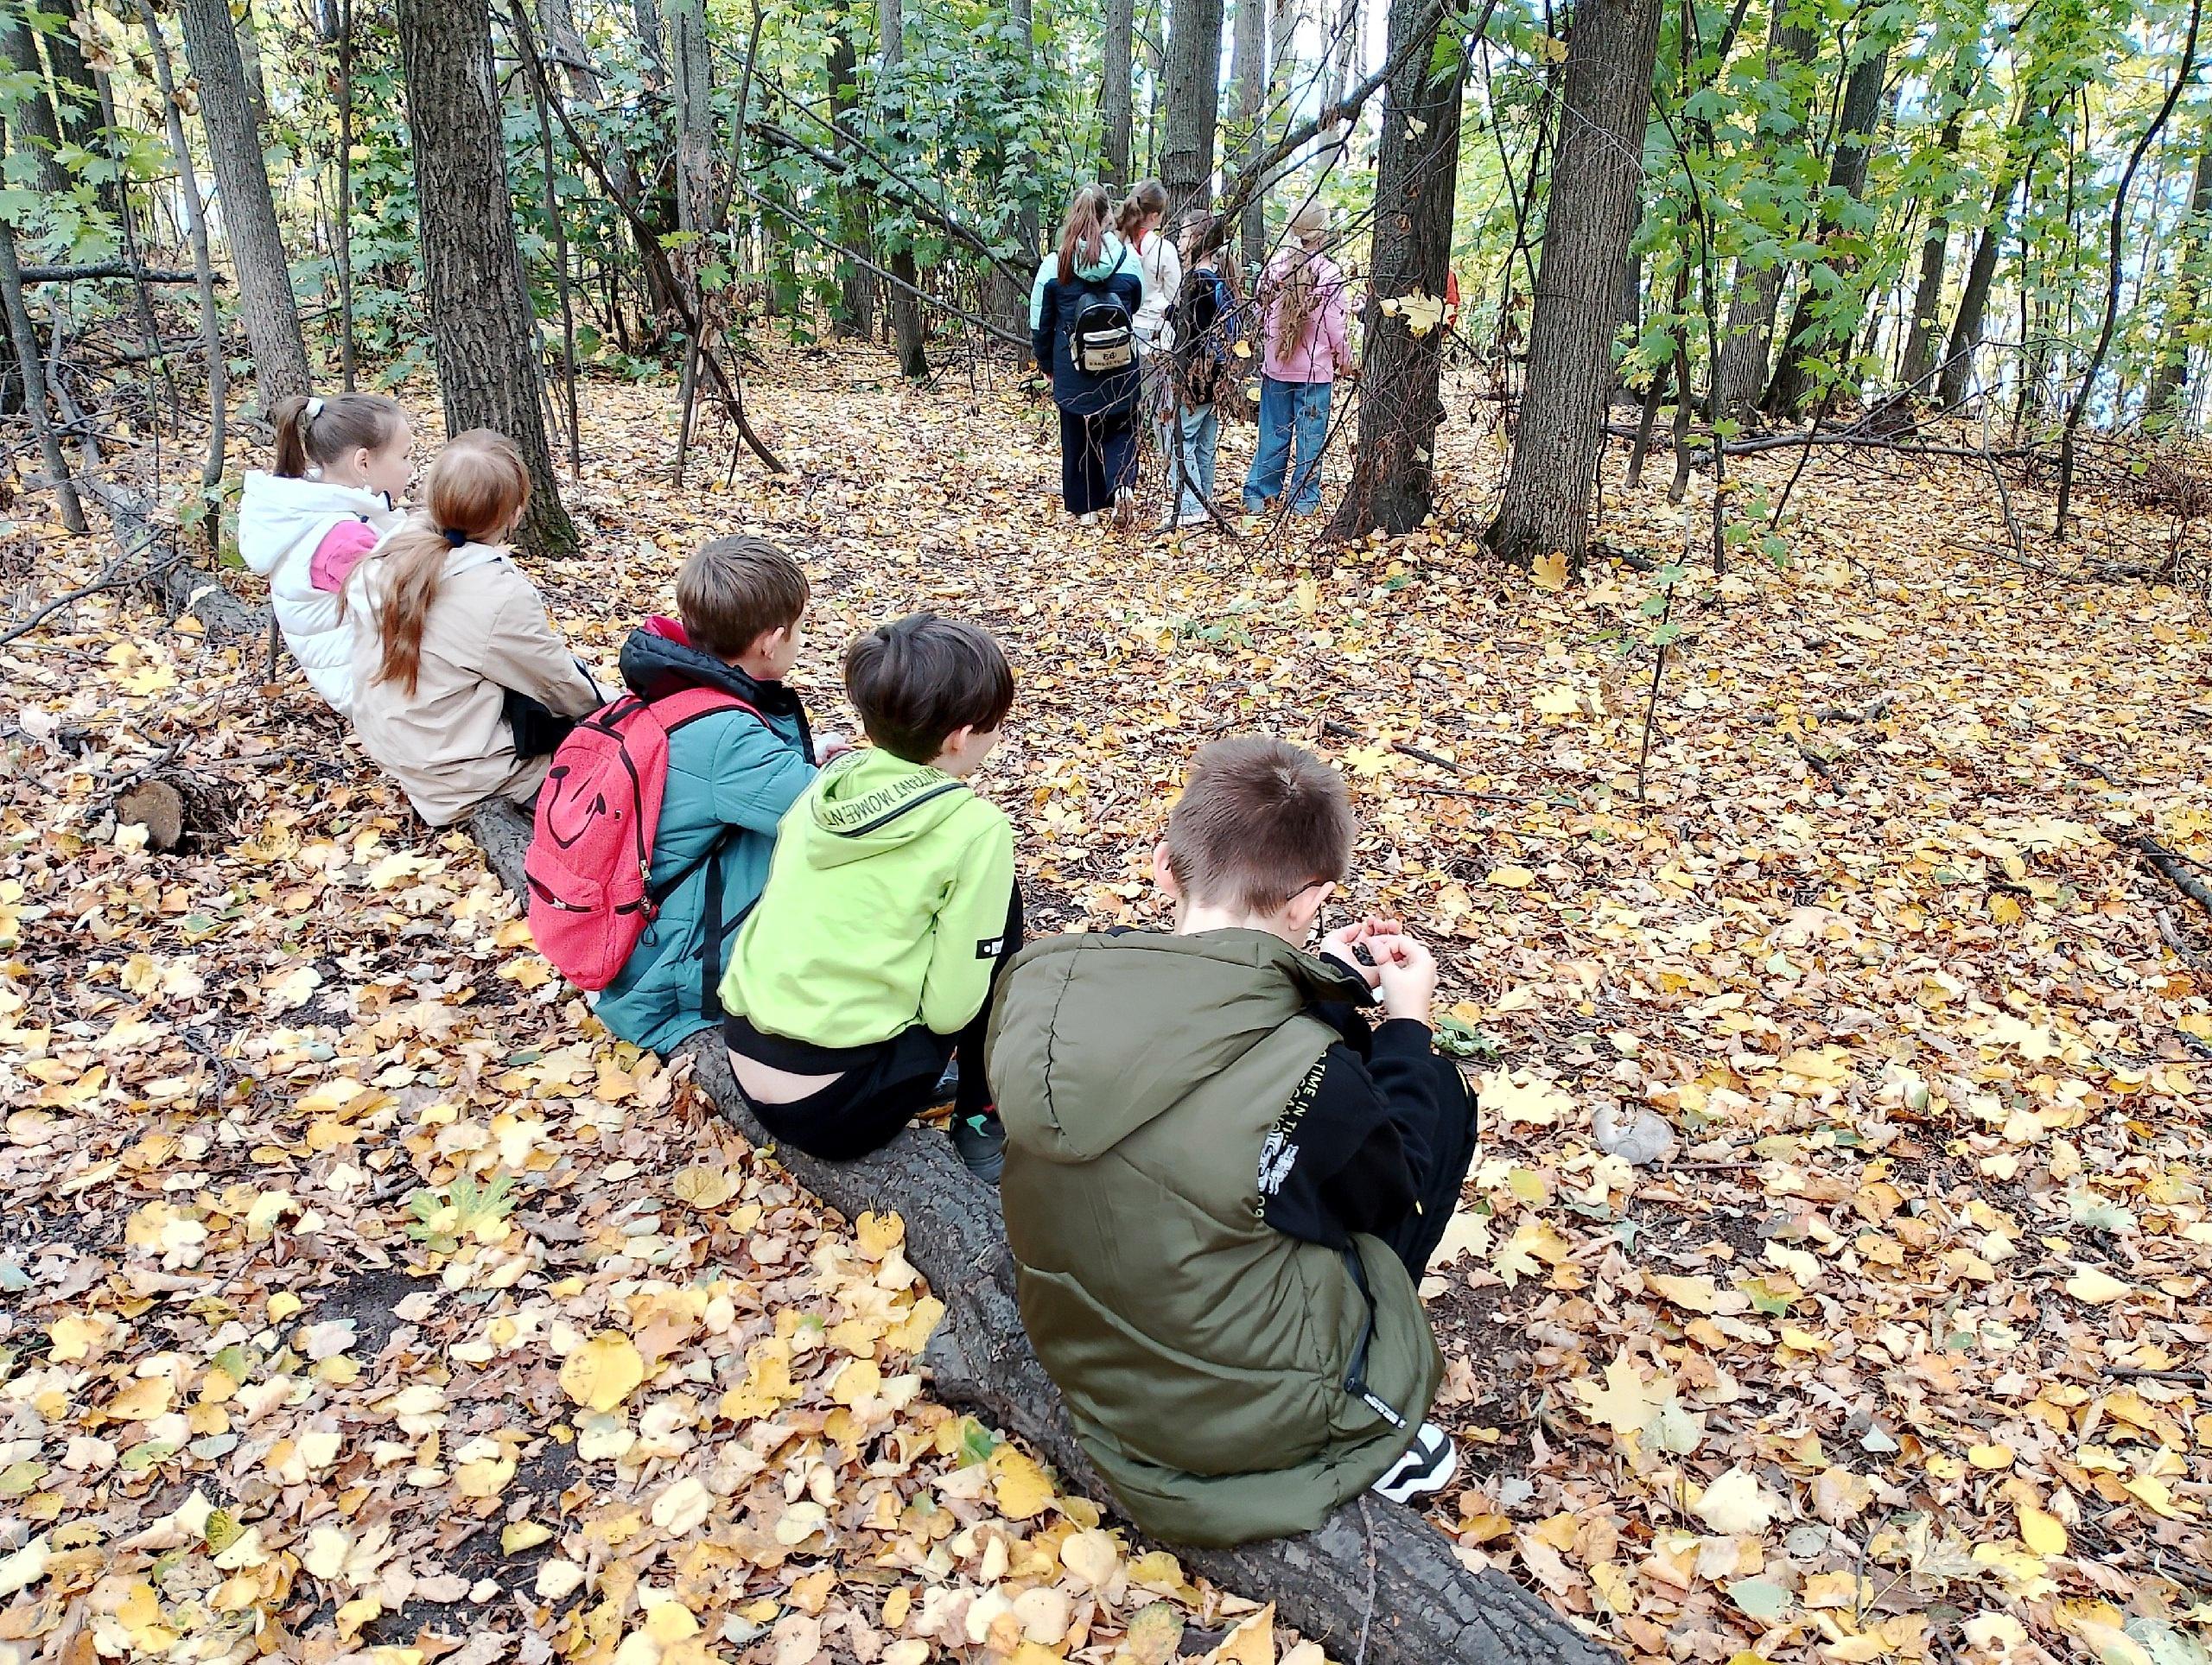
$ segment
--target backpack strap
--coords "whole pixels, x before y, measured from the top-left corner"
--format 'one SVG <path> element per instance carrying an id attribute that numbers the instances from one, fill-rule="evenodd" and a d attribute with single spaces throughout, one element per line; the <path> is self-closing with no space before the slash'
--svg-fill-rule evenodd
<path id="1" fill-rule="evenodd" d="M 694 721 L 725 710 L 744 710 L 766 725 L 768 720 L 756 707 L 724 690 L 696 685 L 647 703 L 665 731 L 671 733 Z"/>

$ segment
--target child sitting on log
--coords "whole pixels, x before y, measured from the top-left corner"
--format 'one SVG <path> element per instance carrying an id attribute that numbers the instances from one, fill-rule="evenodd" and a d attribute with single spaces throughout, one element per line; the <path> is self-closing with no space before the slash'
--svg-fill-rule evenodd
<path id="1" fill-rule="evenodd" d="M 1430 1050 L 1435 961 L 1397 922 L 1372 918 L 1340 928 L 1302 952 L 1321 907 L 1347 869 L 1357 830 L 1342 778 L 1311 753 L 1275 740 L 1241 737 L 1203 747 L 1154 857 L 1156 883 L 1175 908 L 1174 931 L 1065 935 L 1033 944 L 1011 963 L 990 1024 L 988 1061 L 1007 1135 L 1001 1198 L 1024 1324 L 1088 1453 L 1138 1526 L 1165 1541 L 1211 1547 L 1309 1531 L 1367 1488 L 1400 1502 L 1443 1489 L 1458 1465 L 1449 1437 L 1425 1420 L 1442 1368 L 1416 1285 L 1454 1210 L 1475 1147 L 1474 1109 L 1458 1068 Z M 1371 1029 L 1361 1013 L 1379 994 L 1385 1020 Z"/>
<path id="2" fill-rule="evenodd" d="M 528 505 L 530 485 L 523 458 L 512 442 L 488 429 L 474 429 L 451 440 L 429 469 L 424 508 L 355 567 L 344 597 L 355 626 L 352 649 L 354 727 L 368 753 L 400 783 L 418 814 L 434 828 L 452 824 L 496 797 L 527 804 L 536 795 L 558 740 L 604 697 L 550 621 L 543 596 L 512 562 L 507 543 Z"/>
<path id="3" fill-rule="evenodd" d="M 815 778 L 816 749 L 802 702 L 784 683 L 803 645 L 810 585 L 797 559 L 766 537 L 736 535 L 715 538 L 690 556 L 675 586 L 680 621 L 655 617 L 632 633 L 620 653 L 622 677 L 635 698 L 668 712 L 665 777 L 652 848 L 650 887 L 657 908 L 618 975 L 594 1003 L 596 1016 L 617 1036 L 665 1054 L 721 1015 L 715 995 L 728 939 L 763 891 L 779 821 Z M 824 753 L 842 749 L 834 736 L 823 735 Z"/>
<path id="4" fill-rule="evenodd" d="M 277 435 L 273 469 L 247 473 L 239 508 L 238 549 L 244 563 L 269 581 L 272 612 L 287 645 L 317 693 L 340 715 L 349 715 L 353 699 L 352 631 L 340 600 L 346 581 L 358 562 L 404 519 L 396 505 L 412 475 L 412 430 L 401 405 L 384 396 L 348 392 L 327 398 L 292 396 L 277 401 L 270 413 Z"/>
<path id="5" fill-rule="evenodd" d="M 754 1115 L 775 1138 L 829 1161 L 856 1159 L 885 1146 L 933 1096 L 950 1060 L 960 1062 L 951 1135 L 961 1159 L 982 1178 L 995 1180 L 1002 1141 L 982 1068 L 982 1039 L 992 985 L 1022 929 L 1010 825 L 1004 812 L 977 796 L 966 783 L 996 744 L 1014 695 L 1012 675 L 997 642 L 979 626 L 921 613 L 867 633 L 850 645 L 844 664 L 845 689 L 872 745 L 829 765 L 783 820 L 761 899 L 739 932 L 719 992 L 733 1076 Z"/>

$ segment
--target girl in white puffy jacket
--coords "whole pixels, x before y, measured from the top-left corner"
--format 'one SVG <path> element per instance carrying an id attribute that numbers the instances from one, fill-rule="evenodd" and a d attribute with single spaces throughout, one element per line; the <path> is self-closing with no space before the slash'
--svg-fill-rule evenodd
<path id="1" fill-rule="evenodd" d="M 247 567 L 268 578 L 275 617 L 290 650 L 319 695 L 341 715 L 352 715 L 352 627 L 340 606 L 340 594 L 355 564 L 403 519 L 397 505 L 412 474 L 412 429 L 398 403 L 377 394 L 347 393 L 326 398 L 294 396 L 277 402 L 271 413 L 278 435 L 274 468 L 245 476 L 239 516 L 239 552 Z"/>

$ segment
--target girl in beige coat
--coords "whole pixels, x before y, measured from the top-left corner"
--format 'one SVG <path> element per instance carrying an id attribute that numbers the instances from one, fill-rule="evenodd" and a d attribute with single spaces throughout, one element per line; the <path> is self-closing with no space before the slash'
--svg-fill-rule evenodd
<path id="1" fill-rule="evenodd" d="M 512 562 L 505 543 L 527 507 L 530 480 L 513 442 L 487 429 L 460 434 L 442 451 L 428 473 L 425 509 L 360 562 L 346 587 L 347 612 L 357 620 L 353 649 L 354 728 L 366 751 L 400 783 L 418 813 L 434 827 L 454 823 L 493 797 L 526 804 L 534 797 L 550 765 L 550 743 L 527 734 L 518 747 L 518 696 L 571 721 L 599 707 L 604 697 L 549 620 L 542 595 Z"/>

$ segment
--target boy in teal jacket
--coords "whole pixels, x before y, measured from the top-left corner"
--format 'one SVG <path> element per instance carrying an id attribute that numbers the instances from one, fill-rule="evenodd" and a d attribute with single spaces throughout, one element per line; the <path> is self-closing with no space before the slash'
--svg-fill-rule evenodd
<path id="1" fill-rule="evenodd" d="M 734 535 L 709 541 L 687 561 L 676 584 L 680 622 L 656 617 L 632 634 L 622 651 L 620 668 L 631 690 L 648 702 L 695 686 L 717 689 L 753 708 L 715 712 L 677 727 L 670 735 L 668 769 L 651 872 L 656 887 L 683 875 L 594 1009 L 611 1033 L 664 1055 L 721 1016 L 714 995 L 728 940 L 766 883 L 778 823 L 816 776 L 814 745 L 800 700 L 784 683 L 801 648 L 810 587 L 796 559 L 766 538 Z"/>
<path id="2" fill-rule="evenodd" d="M 979 626 L 918 613 L 859 638 L 846 655 L 845 687 L 873 746 L 827 767 L 784 819 L 760 901 L 739 933 L 720 992 L 733 1075 L 756 1116 L 776 1138 L 829 1160 L 852 1160 L 880 1147 L 932 1100 L 933 1090 L 956 1053 L 961 1064 L 951 1134 L 964 1162 L 995 1183 L 1003 1141 L 982 1069 L 982 1034 L 993 983 L 1022 930 L 1008 818 L 965 784 L 995 744 L 1013 698 L 1012 676 L 997 643 Z"/>

